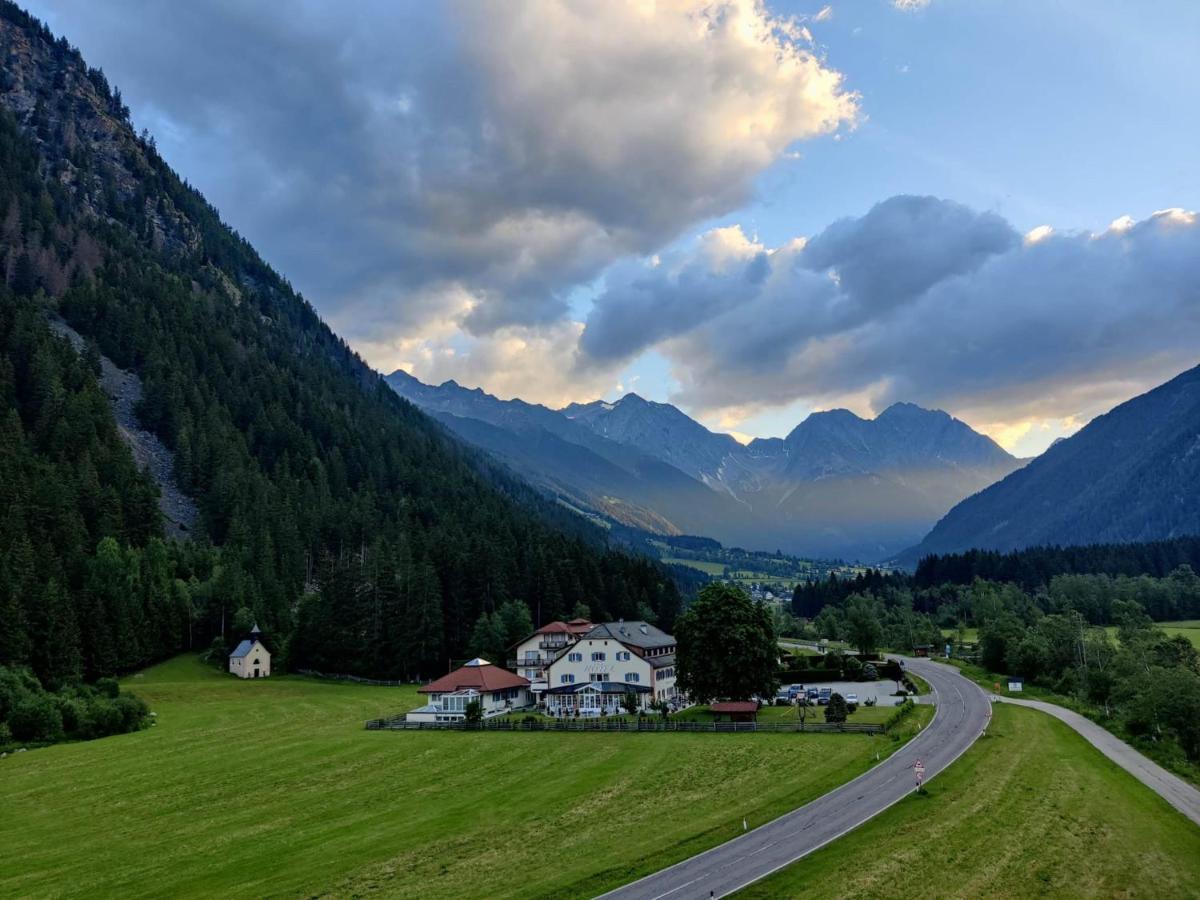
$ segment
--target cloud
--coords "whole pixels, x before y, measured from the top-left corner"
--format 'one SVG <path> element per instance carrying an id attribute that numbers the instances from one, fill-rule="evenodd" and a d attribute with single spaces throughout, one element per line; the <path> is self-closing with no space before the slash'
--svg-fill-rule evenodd
<path id="1" fill-rule="evenodd" d="M 477 337 L 511 334 L 506 328 L 555 329 L 568 315 L 567 294 L 625 256 L 650 254 L 696 223 L 733 210 L 751 198 L 756 178 L 795 144 L 855 123 L 858 99 L 818 54 L 798 21 L 772 14 L 760 0 L 665 0 L 657 3 L 575 2 L 366 3 L 349 15 L 335 5 L 297 2 L 283 16 L 274 5 L 215 0 L 178 5 L 126 0 L 120 15 L 85 0 L 35 0 L 34 5 L 120 87 L 138 122 L 159 135 L 159 147 L 369 358 L 372 348 L 428 340 L 451 323 Z"/>
<path id="2" fill-rule="evenodd" d="M 1031 241 L 998 216 L 934 198 L 900 196 L 880 203 L 862 217 L 835 222 L 815 237 L 772 250 L 728 234 L 706 236 L 653 269 L 625 270 L 598 300 L 580 341 L 585 355 L 608 363 L 655 347 L 669 358 L 679 390 L 673 399 L 704 415 L 735 409 L 739 416 L 801 400 L 817 408 L 848 404 L 862 411 L 878 410 L 898 399 L 947 408 L 1017 442 L 1022 422 L 1090 417 L 1200 361 L 1200 230 L 1195 214 L 1176 209 L 1158 212 L 1139 222 L 1123 218 L 1099 233 L 1068 233 L 1039 228 Z M 713 240 L 731 251 L 714 258 Z"/>
<path id="3" fill-rule="evenodd" d="M 904 12 L 913 12 L 925 9 L 931 4 L 932 0 L 892 0 L 893 7 Z"/>
<path id="4" fill-rule="evenodd" d="M 825 22 L 832 20 L 834 16 L 834 10 L 832 5 L 824 5 L 813 18 L 813 21 L 818 23 Z"/>
<path id="5" fill-rule="evenodd" d="M 454 380 L 468 387 L 482 386 L 490 393 L 504 399 L 516 398 L 557 408 L 584 397 L 597 397 L 622 391 L 616 366 L 591 366 L 584 373 L 573 370 L 570 362 L 576 354 L 582 323 L 566 320 L 538 327 L 506 326 L 483 339 L 466 337 L 448 343 L 436 335 L 429 339 L 406 339 L 369 346 L 368 350 L 381 369 L 390 372 L 399 367 L 430 385 Z M 636 375 L 628 386 L 633 390 Z"/>

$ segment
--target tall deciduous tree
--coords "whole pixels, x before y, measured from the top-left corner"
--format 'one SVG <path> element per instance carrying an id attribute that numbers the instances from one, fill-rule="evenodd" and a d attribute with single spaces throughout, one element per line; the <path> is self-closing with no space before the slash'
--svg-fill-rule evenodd
<path id="1" fill-rule="evenodd" d="M 845 627 L 848 640 L 863 656 L 869 656 L 877 650 L 883 637 L 883 630 L 876 602 L 864 595 L 858 594 L 848 598 L 845 615 Z"/>
<path id="2" fill-rule="evenodd" d="M 714 583 L 703 588 L 688 610 L 678 618 L 676 625 L 678 686 L 696 702 L 707 702 L 718 698 L 747 699 L 753 696 L 771 697 L 778 688 L 778 646 L 771 615 L 766 608 L 754 602 L 743 589 L 726 584 Z"/>

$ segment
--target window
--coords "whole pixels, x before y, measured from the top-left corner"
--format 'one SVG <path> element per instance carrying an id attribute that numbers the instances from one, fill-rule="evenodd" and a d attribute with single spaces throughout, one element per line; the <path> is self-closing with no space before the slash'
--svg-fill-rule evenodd
<path id="1" fill-rule="evenodd" d="M 626 683 L 637 683 L 640 681 L 640 677 L 638 673 L 626 673 L 625 678 Z"/>
<path id="2" fill-rule="evenodd" d="M 600 673 L 594 673 L 591 677 L 591 681 L 596 682 L 601 682 L 605 680 L 605 675 Z"/>
<path id="3" fill-rule="evenodd" d="M 616 659 L 619 661 L 628 661 L 631 659 L 631 655 L 629 651 L 621 651 L 616 654 Z"/>
<path id="4" fill-rule="evenodd" d="M 564 674 L 560 676 L 560 684 L 569 684 L 575 682 L 575 676 L 572 674 Z"/>
<path id="5" fill-rule="evenodd" d="M 583 658 L 582 652 L 572 652 L 568 654 L 568 660 L 571 662 L 581 662 Z"/>
<path id="6" fill-rule="evenodd" d="M 591 657 L 592 661 L 604 661 L 606 658 L 606 654 L 601 651 L 597 651 L 592 653 Z"/>

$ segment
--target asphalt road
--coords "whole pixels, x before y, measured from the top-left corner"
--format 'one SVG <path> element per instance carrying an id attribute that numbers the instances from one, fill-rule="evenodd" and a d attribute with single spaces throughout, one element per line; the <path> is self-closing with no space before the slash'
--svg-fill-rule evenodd
<path id="1" fill-rule="evenodd" d="M 1107 757 L 1154 791 L 1191 820 L 1200 826 L 1200 791 L 1155 763 L 1136 750 L 1084 716 L 1058 705 L 1044 702 L 1006 697 L 1001 698 L 1003 702 L 1040 710 L 1061 720 L 1075 730 Z"/>
<path id="2" fill-rule="evenodd" d="M 913 765 L 919 758 L 924 764 L 926 782 L 956 760 L 984 730 L 990 716 L 990 701 L 981 689 L 950 667 L 925 660 L 905 659 L 906 667 L 928 681 L 936 694 L 936 715 L 924 731 L 887 759 L 859 777 L 800 808 L 719 846 L 601 896 L 626 900 L 690 900 L 726 896 L 824 846 L 894 804 L 916 788 Z M 730 806 L 731 819 L 739 816 L 735 805 Z"/>

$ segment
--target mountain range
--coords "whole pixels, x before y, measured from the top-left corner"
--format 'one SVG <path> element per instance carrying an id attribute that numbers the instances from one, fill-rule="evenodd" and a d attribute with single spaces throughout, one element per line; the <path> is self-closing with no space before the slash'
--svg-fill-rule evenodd
<path id="1" fill-rule="evenodd" d="M 712 432 L 674 406 L 629 394 L 614 402 L 575 403 L 558 411 L 519 400 L 505 400 L 449 382 L 432 387 L 399 370 L 385 379 L 397 392 L 436 417 L 464 439 L 492 453 L 524 477 L 573 506 L 630 525 L 667 534 L 704 534 L 730 544 L 815 556 L 879 560 L 915 543 L 955 503 L 1017 469 L 1023 462 L 946 413 L 898 402 L 870 420 L 843 409 L 811 414 L 784 438 L 757 439 L 744 446 L 729 435 Z"/>
<path id="2" fill-rule="evenodd" d="M 1200 534 L 1200 370 L 1198 366 L 1098 417 L 1071 437 L 1058 441 L 1023 468 L 954 507 L 918 545 L 901 555 L 900 561 L 911 564 L 928 554 L 958 552 L 973 548 L 1008 551 L 1034 546 L 1138 542 Z"/>

